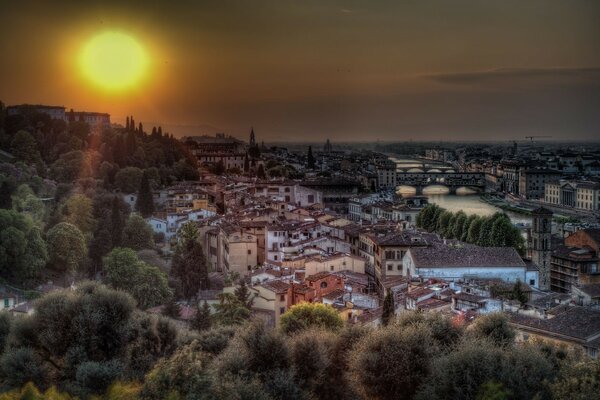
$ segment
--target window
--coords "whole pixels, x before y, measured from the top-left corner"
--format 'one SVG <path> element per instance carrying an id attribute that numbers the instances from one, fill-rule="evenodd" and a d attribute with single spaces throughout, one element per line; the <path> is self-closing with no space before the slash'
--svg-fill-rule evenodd
<path id="1" fill-rule="evenodd" d="M 248 255 L 251 255 L 252 254 L 252 250 L 250 249 L 248 249 L 247 252 Z"/>
<path id="2" fill-rule="evenodd" d="M 280 314 L 284 314 L 286 309 L 284 308 L 286 307 L 281 307 L 280 310 Z"/>
<path id="3" fill-rule="evenodd" d="M 6 298 L 4 300 L 4 308 L 8 308 L 10 305 L 10 299 Z"/>
<path id="4" fill-rule="evenodd" d="M 280 295 L 280 301 L 283 301 L 281 302 L 285 301 L 285 295 Z"/>
<path id="5" fill-rule="evenodd" d="M 530 279 L 529 284 L 530 286 L 534 286 L 535 285 L 535 281 L 534 279 Z"/>
<path id="6" fill-rule="evenodd" d="M 392 271 L 393 267 L 392 263 L 391 265 L 390 263 L 387 267 L 388 272 L 389 271 Z"/>
<path id="7" fill-rule="evenodd" d="M 330 267 L 330 271 L 334 271 L 334 265 L 331 265 Z"/>
<path id="8" fill-rule="evenodd" d="M 327 282 L 321 282 L 320 287 L 322 289 L 328 288 L 326 287 L 328 286 Z"/>

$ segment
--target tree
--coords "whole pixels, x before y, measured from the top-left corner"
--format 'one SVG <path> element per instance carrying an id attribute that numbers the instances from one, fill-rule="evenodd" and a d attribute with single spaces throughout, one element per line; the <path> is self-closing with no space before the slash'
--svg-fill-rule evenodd
<path id="1" fill-rule="evenodd" d="M 200 332 L 210 329 L 212 325 L 212 320 L 211 311 L 210 307 L 206 301 L 204 301 L 201 307 L 198 304 L 194 317 L 191 322 L 191 327 L 196 330 Z"/>
<path id="2" fill-rule="evenodd" d="M 511 297 L 516 300 L 517 300 L 523 305 L 528 302 L 528 297 L 527 295 L 523 290 L 522 284 L 520 280 L 518 278 L 514 285 L 511 293 Z"/>
<path id="3" fill-rule="evenodd" d="M 225 171 L 225 166 L 222 160 L 220 160 L 215 164 L 214 165 L 212 171 L 214 174 L 219 176 L 222 175 Z"/>
<path id="4" fill-rule="evenodd" d="M 121 244 L 123 232 L 123 218 L 120 203 L 120 199 L 115 195 L 112 200 L 110 222 L 111 220 L 110 228 L 109 230 L 111 234 L 112 246 L 120 246 Z"/>
<path id="5" fill-rule="evenodd" d="M 388 290 L 385 297 L 384 301 L 382 319 L 382 325 L 387 326 L 390 321 L 394 318 L 395 314 L 395 310 L 393 294 L 391 290 Z"/>
<path id="6" fill-rule="evenodd" d="M 260 179 L 266 179 L 266 176 L 263 164 L 259 164 L 257 171 L 257 177 Z"/>
<path id="7" fill-rule="evenodd" d="M 403 327 L 393 324 L 384 328 L 371 332 L 360 340 L 351 356 L 349 370 L 354 385 L 363 398 L 376 399 L 412 399 L 417 390 L 429 373 L 434 349 L 429 330 L 419 326 L 413 326 Z"/>
<path id="8" fill-rule="evenodd" d="M 479 217 L 475 217 L 477 218 L 474 218 L 469 226 L 468 231 L 467 237 L 466 241 L 469 243 L 473 243 L 474 244 L 478 243 L 479 238 L 481 229 L 484 222 L 483 218 Z"/>
<path id="9" fill-rule="evenodd" d="M 76 193 L 69 198 L 65 204 L 65 210 L 67 215 L 65 221 L 78 227 L 84 234 L 88 234 L 92 232 L 95 224 L 95 221 L 93 215 L 93 207 L 91 199 L 82 194 Z"/>
<path id="10" fill-rule="evenodd" d="M 165 303 L 164 308 L 163 306 L 162 313 L 163 315 L 171 318 L 176 319 L 180 318 L 181 313 L 181 309 L 180 305 L 176 302 L 174 297 L 171 297 L 167 303 Z"/>
<path id="11" fill-rule="evenodd" d="M 450 227 L 450 223 L 453 216 L 453 213 L 449 211 L 445 210 L 441 213 L 441 214 L 438 220 L 437 226 L 436 227 L 436 231 L 442 236 L 449 236 Z"/>
<path id="12" fill-rule="evenodd" d="M 250 292 L 246 283 L 245 279 L 240 279 L 239 286 L 234 290 L 234 294 L 237 298 L 241 304 L 243 304 L 246 308 L 251 309 L 256 295 L 253 296 Z"/>
<path id="13" fill-rule="evenodd" d="M 26 184 L 22 184 L 17 189 L 12 197 L 13 208 L 23 214 L 30 216 L 35 223 L 39 226 L 43 226 L 43 222 L 45 215 L 45 207 L 41 199 L 35 195 L 32 189 Z"/>
<path id="14" fill-rule="evenodd" d="M 14 280 L 20 283 L 24 283 L 37 278 L 48 258 L 46 245 L 41 236 L 40 230 L 29 219 L 15 211 L 0 209 L 0 276 L 5 279 Z"/>
<path id="15" fill-rule="evenodd" d="M 140 187 L 142 179 L 143 173 L 141 169 L 136 167 L 126 167 L 121 169 L 116 173 L 115 178 L 115 185 L 124 193 L 133 193 L 137 192 Z"/>
<path id="16" fill-rule="evenodd" d="M 115 248 L 104 259 L 104 267 L 106 282 L 116 289 L 124 290 L 132 295 L 138 303 L 139 307 L 143 309 L 157 305 L 162 304 L 170 298 L 172 294 L 168 286 L 166 275 L 160 271 L 157 267 L 149 265 L 140 260 L 135 252 L 128 248 Z"/>
<path id="17" fill-rule="evenodd" d="M 507 346 L 513 343 L 515 336 L 515 331 L 511 328 L 505 315 L 501 313 L 491 313 L 493 314 L 488 314 L 478 317 L 470 327 L 473 334 L 478 337 L 490 340 L 497 345 L 502 346 Z"/>
<path id="18" fill-rule="evenodd" d="M 476 244 L 480 246 L 488 247 L 492 245 L 492 227 L 495 221 L 492 217 L 485 217 L 481 226 L 480 231 L 479 237 Z"/>
<path id="19" fill-rule="evenodd" d="M 454 221 L 454 225 L 452 227 L 452 235 L 455 239 L 460 240 L 462 239 L 463 233 L 463 229 L 466 219 L 467 221 L 467 216 L 461 209 L 456 215 L 456 217 Z"/>
<path id="20" fill-rule="evenodd" d="M 307 168 L 310 169 L 314 169 L 315 167 L 315 159 L 312 152 L 312 146 L 310 146 L 308 147 L 307 160 Z"/>
<path id="21" fill-rule="evenodd" d="M 551 385 L 551 391 L 554 399 L 559 400 L 584 400 L 596 398 L 600 391 L 600 359 L 591 360 L 587 359 L 569 363 L 562 368 L 559 378 Z"/>
<path id="22" fill-rule="evenodd" d="M 219 303 L 214 305 L 215 311 L 214 320 L 220 324 L 225 326 L 242 324 L 248 320 L 250 316 L 250 311 L 245 305 L 240 302 L 236 296 L 230 293 L 222 293 L 218 295 L 219 299 Z"/>
<path id="23" fill-rule="evenodd" d="M 183 294 L 186 299 L 190 299 L 194 298 L 200 289 L 210 289 L 210 281 L 208 278 L 208 268 L 203 250 L 201 244 L 196 240 L 192 240 L 178 245 L 172 259 L 171 273 L 178 278 L 181 283 Z"/>
<path id="24" fill-rule="evenodd" d="M 149 217 L 153 214 L 154 210 L 154 203 L 152 191 L 150 187 L 149 180 L 147 173 L 144 173 L 141 181 L 135 206 L 136 210 L 145 218 Z"/>
<path id="25" fill-rule="evenodd" d="M 331 306 L 319 303 L 301 303 L 293 306 L 280 317 L 280 329 L 287 334 L 292 334 L 312 327 L 335 331 L 341 329 L 343 325 L 343 321 L 337 312 Z"/>
<path id="26" fill-rule="evenodd" d="M 80 270 L 85 260 L 87 251 L 85 239 L 80 229 L 76 226 L 67 222 L 63 222 L 56 225 L 47 232 L 47 241 L 49 260 L 54 269 L 71 273 Z"/>
<path id="27" fill-rule="evenodd" d="M 12 207 L 12 189 L 11 184 L 7 181 L 3 181 L 0 185 L 0 208 L 5 209 L 11 209 Z"/>
<path id="28" fill-rule="evenodd" d="M 250 165 L 248 155 L 248 153 L 246 153 L 244 160 L 244 168 L 243 166 L 244 173 L 248 173 L 250 169 Z"/>
<path id="29" fill-rule="evenodd" d="M 28 132 L 23 130 L 19 130 L 15 135 L 12 141 L 10 147 L 11 153 L 19 160 L 29 164 L 33 164 L 41 160 L 41 157 L 37 147 L 37 143 L 33 136 Z"/>
<path id="30" fill-rule="evenodd" d="M 154 236 L 153 231 L 149 224 L 138 214 L 131 214 L 129 217 L 123 230 L 123 236 L 122 241 L 123 247 L 128 247 L 135 250 L 140 250 L 146 248 L 154 248 L 153 238 Z"/>
<path id="31" fill-rule="evenodd" d="M 114 237 L 111 233 L 108 227 L 106 227 L 107 223 L 102 221 L 101 224 L 90 241 L 89 250 L 89 255 L 94 264 L 94 268 L 100 266 L 102 259 L 113 247 L 114 243 L 113 244 Z"/>

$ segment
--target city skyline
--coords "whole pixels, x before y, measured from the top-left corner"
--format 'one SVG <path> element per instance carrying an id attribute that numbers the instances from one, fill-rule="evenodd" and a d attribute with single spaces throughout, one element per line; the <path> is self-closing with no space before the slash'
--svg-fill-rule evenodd
<path id="1" fill-rule="evenodd" d="M 262 2 L 151 3 L 98 1 L 84 4 L 29 1 L 0 5 L 0 24 L 4 33 L 0 38 L 0 52 L 11 55 L 0 62 L 0 96 L 7 105 L 25 103 L 59 104 L 78 110 L 108 112 L 114 122 L 124 122 L 126 115 L 133 115 L 146 126 L 160 125 L 177 136 L 223 132 L 245 139 L 253 125 L 261 140 L 287 142 L 301 139 L 318 143 L 328 136 L 332 141 L 485 140 L 514 140 L 529 135 L 549 135 L 554 140 L 594 140 L 600 126 L 600 54 L 598 18 L 600 5 L 584 1 L 480 2 L 376 2 Z M 147 50 L 150 66 L 141 84 L 119 93 L 99 89 L 83 79 L 77 59 L 87 41 L 107 31 L 128 34 Z"/>

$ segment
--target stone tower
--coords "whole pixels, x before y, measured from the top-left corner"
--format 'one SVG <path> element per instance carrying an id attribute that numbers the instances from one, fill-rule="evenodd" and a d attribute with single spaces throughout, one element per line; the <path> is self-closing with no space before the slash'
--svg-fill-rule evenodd
<path id="1" fill-rule="evenodd" d="M 550 263 L 552 250 L 551 247 L 551 237 L 552 211 L 541 207 L 532 211 L 532 226 L 530 230 L 529 247 L 529 253 L 531 260 L 539 269 L 539 289 L 544 290 L 551 290 L 551 278 L 550 280 L 551 267 Z"/>
<path id="2" fill-rule="evenodd" d="M 255 134 L 253 128 L 253 127 L 251 128 L 249 144 L 250 147 L 254 147 L 256 144 Z"/>

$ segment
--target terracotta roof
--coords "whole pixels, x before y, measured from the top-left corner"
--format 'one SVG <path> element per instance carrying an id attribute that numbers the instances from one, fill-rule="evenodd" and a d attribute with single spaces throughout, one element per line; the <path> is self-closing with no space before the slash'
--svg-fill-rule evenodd
<path id="1" fill-rule="evenodd" d="M 508 313 L 511 323 L 525 327 L 547 332 L 553 334 L 562 335 L 581 340 L 585 340 L 590 337 L 600 334 L 600 311 L 595 311 L 582 307 L 569 307 L 571 308 L 553 318 L 547 319 L 541 319 L 524 316 L 522 314 Z"/>
<path id="2" fill-rule="evenodd" d="M 290 285 L 280 280 L 272 280 L 263 283 L 259 286 L 261 286 L 278 294 L 286 293 Z"/>
<path id="3" fill-rule="evenodd" d="M 319 272 L 304 278 L 306 279 L 304 280 L 312 282 L 323 279 L 331 275 L 331 273 L 324 271 L 323 272 Z"/>
<path id="4" fill-rule="evenodd" d="M 515 249 L 511 247 L 490 247 L 468 246 L 459 247 L 439 245 L 437 246 L 420 248 L 418 247 L 411 248 L 409 251 L 417 268 L 473 267 L 525 267 L 525 264 Z"/>
<path id="5" fill-rule="evenodd" d="M 579 290 L 593 298 L 596 297 L 600 297 L 600 283 L 596 283 L 598 284 L 592 284 L 582 285 L 578 287 Z"/>

